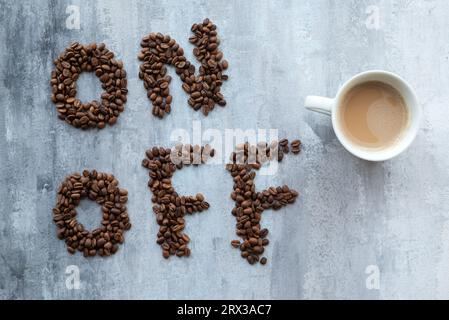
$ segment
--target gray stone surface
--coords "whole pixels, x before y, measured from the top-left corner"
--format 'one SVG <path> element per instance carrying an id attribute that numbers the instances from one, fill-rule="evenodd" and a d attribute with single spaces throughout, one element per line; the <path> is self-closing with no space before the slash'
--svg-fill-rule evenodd
<path id="1" fill-rule="evenodd" d="M 360 1 L 201 1 L 14 1 L 0 0 L 0 299 L 36 298 L 152 298 L 324 298 L 449 298 L 449 151 L 447 147 L 449 84 L 449 4 L 446 0 Z M 278 212 L 266 212 L 262 223 L 270 229 L 269 265 L 249 266 L 229 244 L 234 237 L 234 219 L 230 213 L 233 203 L 229 198 L 232 182 L 227 172 L 219 165 L 185 169 L 174 178 L 181 194 L 204 193 L 211 205 L 210 210 L 187 218 L 187 232 L 192 239 L 192 258 L 164 260 L 155 241 L 157 226 L 152 212 L 146 170 L 139 165 L 146 148 L 155 145 L 170 145 L 170 133 L 178 127 L 191 131 L 194 120 L 200 120 L 203 128 L 232 129 L 278 128 L 281 136 L 301 137 L 306 147 L 299 157 L 287 157 L 275 177 L 259 177 L 258 188 L 286 184 L 301 191 L 300 200 Z M 333 95 L 347 77 L 374 67 L 399 73 L 414 86 L 424 109 L 424 120 L 418 138 L 408 151 L 392 161 L 375 164 L 356 159 L 346 152 L 338 142 L 326 117 L 306 112 L 302 106 L 307 94 Z M 177 77 L 171 87 L 175 100 L 172 114 L 162 121 L 153 117 L 138 72 L 137 54 L 141 37 L 154 30 L 169 34 L 185 48 L 187 56 L 193 61 L 189 40 L 191 24 L 209 16 L 218 26 L 222 49 L 230 64 L 230 80 L 222 87 L 229 106 L 215 111 L 207 118 L 189 108 Z M 104 42 L 124 61 L 129 77 L 129 101 L 116 126 L 99 131 L 82 132 L 58 120 L 50 96 L 49 79 L 53 60 L 71 41 Z M 129 210 L 134 227 L 126 234 L 126 243 L 114 257 L 87 259 L 67 254 L 64 243 L 57 240 L 51 214 L 58 185 L 67 174 L 90 167 L 113 173 L 129 192 Z M 92 99 L 100 93 L 99 81 L 92 75 L 84 75 L 78 84 L 81 98 Z M 81 30 L 66 29 L 66 8 L 68 4 L 78 5 L 81 13 Z M 80 220 L 93 227 L 99 222 L 96 205 L 86 201 L 79 210 Z M 66 267 L 74 264 L 80 268 L 81 289 L 69 290 L 66 286 Z M 380 269 L 380 290 L 367 290 L 365 269 L 374 264 Z M 373 29 L 369 19 L 370 5 L 377 5 L 380 27 Z"/>

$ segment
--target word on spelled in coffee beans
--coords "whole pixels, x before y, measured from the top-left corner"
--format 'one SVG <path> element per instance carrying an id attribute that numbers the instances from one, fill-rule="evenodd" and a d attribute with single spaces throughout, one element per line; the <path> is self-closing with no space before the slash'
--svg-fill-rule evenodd
<path id="1" fill-rule="evenodd" d="M 66 121 L 69 124 L 81 129 L 96 128 L 100 129 L 104 128 L 107 124 L 111 125 L 115 124 L 119 115 L 124 109 L 124 105 L 127 100 L 127 83 L 126 72 L 121 61 L 114 59 L 114 53 L 108 50 L 103 43 L 97 44 L 83 45 L 78 43 L 74 43 L 54 61 L 55 68 L 51 74 L 51 83 L 52 91 L 51 100 L 55 103 L 59 118 Z M 81 72 L 93 72 L 100 79 L 103 90 L 100 101 L 93 101 L 85 103 L 76 98 L 77 94 L 77 89 L 76 82 Z"/>
<path id="2" fill-rule="evenodd" d="M 260 224 L 263 212 L 268 209 L 278 210 L 285 206 L 294 202 L 298 196 L 298 192 L 285 185 L 281 187 L 271 187 L 263 191 L 257 192 L 255 182 L 256 172 L 265 162 L 273 160 L 282 161 L 284 154 L 289 153 L 288 139 L 283 139 L 278 142 L 276 140 L 269 145 L 266 143 L 259 143 L 256 147 L 247 143 L 238 145 L 230 157 L 231 163 L 226 164 L 226 169 L 230 172 L 234 182 L 231 198 L 235 201 L 235 207 L 231 210 L 237 221 L 236 228 L 236 233 L 244 241 L 236 240 L 231 241 L 231 245 L 235 248 L 240 249 L 242 257 L 252 264 L 259 262 L 264 265 L 267 263 L 267 258 L 262 256 L 264 252 L 264 246 L 269 245 L 269 240 L 266 238 L 268 234 L 268 229 L 262 228 Z M 301 144 L 300 140 L 294 140 L 291 145 L 293 154 L 299 153 Z"/>
<path id="3" fill-rule="evenodd" d="M 146 168 L 150 170 L 149 175 L 150 179 L 148 185 L 153 195 L 151 200 L 155 204 L 153 208 L 159 228 L 157 236 L 157 243 L 162 247 L 162 254 L 164 258 L 169 258 L 171 254 L 179 257 L 186 256 L 190 256 L 190 250 L 188 246 L 190 239 L 183 231 L 185 227 L 185 215 L 203 211 L 209 208 L 209 204 L 201 193 L 194 196 L 180 196 L 175 190 L 172 184 L 172 178 L 175 172 L 181 169 L 186 165 L 198 165 L 207 161 L 208 158 L 214 156 L 215 150 L 208 145 L 203 147 L 187 145 L 177 145 L 176 147 L 167 149 L 160 147 L 154 147 L 146 151 L 146 158 L 142 161 L 142 165 Z"/>
<path id="4" fill-rule="evenodd" d="M 67 177 L 59 188 L 58 192 L 56 205 L 53 211 L 53 219 L 57 226 L 57 235 L 59 239 L 65 239 L 68 252 L 74 254 L 77 250 L 83 252 L 84 256 L 87 257 L 98 255 L 103 256 L 109 256 L 117 252 L 119 245 L 124 242 L 124 231 L 130 229 L 131 225 L 125 204 L 128 201 L 127 190 L 118 188 L 118 182 L 113 175 L 106 173 L 101 173 L 94 170 L 90 172 L 86 170 L 81 174 L 75 173 Z M 85 229 L 83 225 L 76 220 L 77 215 L 76 208 L 82 198 L 87 198 L 101 205 L 102 216 L 101 227 L 91 231 Z"/>
<path id="5" fill-rule="evenodd" d="M 223 82 L 229 78 L 222 72 L 228 68 L 228 62 L 223 59 L 223 54 L 219 49 L 220 40 L 218 39 L 216 27 L 209 19 L 205 19 L 202 23 L 194 24 L 191 29 L 194 35 L 189 38 L 189 42 L 195 45 L 193 54 L 201 64 L 198 75 L 195 75 L 195 66 L 188 61 L 184 55 L 184 51 L 175 40 L 169 36 L 158 33 L 152 33 L 144 37 L 141 42 L 142 49 L 138 57 L 142 62 L 140 69 L 139 76 L 143 81 L 148 96 L 153 106 L 152 114 L 157 117 L 162 118 L 171 111 L 172 97 L 169 90 L 171 78 L 167 73 L 166 65 L 173 65 L 176 69 L 176 73 L 183 82 L 182 88 L 189 95 L 188 104 L 196 111 L 201 110 L 206 116 L 214 109 L 215 105 L 225 106 L 226 102 L 220 90 Z"/>

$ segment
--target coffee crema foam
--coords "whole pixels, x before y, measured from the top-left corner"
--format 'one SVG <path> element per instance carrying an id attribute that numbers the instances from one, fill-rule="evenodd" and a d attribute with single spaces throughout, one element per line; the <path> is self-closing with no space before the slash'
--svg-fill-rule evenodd
<path id="1" fill-rule="evenodd" d="M 376 81 L 361 83 L 348 91 L 344 98 L 340 107 L 339 117 L 339 121 L 346 136 L 352 143 L 365 148 L 374 149 L 382 149 L 390 147 L 399 141 L 407 126 L 409 121 L 409 114 L 408 109 L 402 96 L 395 88 L 387 84 Z"/>

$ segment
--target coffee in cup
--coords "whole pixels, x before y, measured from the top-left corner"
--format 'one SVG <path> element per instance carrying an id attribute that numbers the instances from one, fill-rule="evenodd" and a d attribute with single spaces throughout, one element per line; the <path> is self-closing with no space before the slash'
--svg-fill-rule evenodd
<path id="1" fill-rule="evenodd" d="M 333 128 L 338 139 L 347 150 L 359 158 L 371 161 L 383 161 L 391 159 L 400 154 L 410 146 L 419 131 L 422 111 L 415 94 L 410 85 L 398 75 L 387 71 L 377 70 L 371 70 L 359 74 L 346 81 L 340 88 L 334 98 L 315 96 L 308 96 L 305 101 L 305 107 L 310 110 L 331 116 Z"/>
<path id="2" fill-rule="evenodd" d="M 371 81 L 359 84 L 350 89 L 342 99 L 337 118 L 341 125 L 343 132 L 352 143 L 365 148 L 380 149 L 389 147 L 400 141 L 402 136 L 406 131 L 409 121 L 409 113 L 405 101 L 400 92 L 390 85 L 379 81 Z"/>

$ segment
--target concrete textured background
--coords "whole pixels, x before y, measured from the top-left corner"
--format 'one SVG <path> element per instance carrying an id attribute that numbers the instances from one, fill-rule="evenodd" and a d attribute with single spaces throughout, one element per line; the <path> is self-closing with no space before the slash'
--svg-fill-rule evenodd
<path id="1" fill-rule="evenodd" d="M 447 146 L 449 108 L 449 2 L 445 0 L 347 1 L 78 1 L 0 1 L 0 299 L 43 298 L 87 299 L 92 298 L 209 298 L 364 299 L 449 298 L 449 150 Z M 210 210 L 187 218 L 187 232 L 192 239 L 190 258 L 164 260 L 155 239 L 158 227 L 152 212 L 146 170 L 139 165 L 146 148 L 155 145 L 170 146 L 170 133 L 178 127 L 191 131 L 193 120 L 199 120 L 204 130 L 210 128 L 278 128 L 281 136 L 300 137 L 306 146 L 299 157 L 287 157 L 275 177 L 260 177 L 257 188 L 287 184 L 301 192 L 300 200 L 276 213 L 266 212 L 262 224 L 270 229 L 269 265 L 249 266 L 229 244 L 234 237 L 234 217 L 229 213 L 234 203 L 228 198 L 233 183 L 222 165 L 185 169 L 173 180 L 181 194 L 204 193 L 211 206 Z M 303 110 L 303 101 L 307 94 L 332 95 L 347 78 L 359 72 L 375 68 L 391 70 L 408 79 L 415 88 L 424 110 L 424 120 L 418 138 L 408 151 L 392 161 L 375 164 L 355 159 L 338 144 L 328 118 Z M 153 31 L 169 34 L 183 46 L 189 59 L 194 60 L 188 40 L 191 24 L 210 17 L 218 25 L 222 51 L 230 64 L 230 79 L 222 88 L 228 103 L 226 108 L 215 110 L 207 119 L 189 108 L 177 77 L 171 87 L 175 100 L 172 114 L 162 121 L 152 116 L 143 86 L 137 75 L 139 63 L 136 57 L 141 37 Z M 104 42 L 124 61 L 129 81 L 129 101 L 116 126 L 99 131 L 80 132 L 57 119 L 48 84 L 53 60 L 71 41 Z M 126 242 L 114 257 L 88 259 L 67 254 L 63 241 L 57 240 L 51 214 L 58 185 L 68 173 L 93 168 L 115 174 L 121 185 L 129 190 L 129 212 L 134 226 L 126 235 Z M 89 74 L 82 76 L 78 84 L 82 99 L 94 99 L 101 90 L 97 77 Z M 79 220 L 94 228 L 100 219 L 99 208 L 86 200 L 79 210 Z M 81 30 L 66 29 L 66 6 L 72 4 L 80 7 Z M 73 291 L 66 288 L 66 268 L 71 264 L 80 268 L 81 288 Z M 380 289 L 367 290 L 365 269 L 370 265 L 379 266 Z M 366 24 L 372 4 L 379 13 L 379 29 Z"/>

